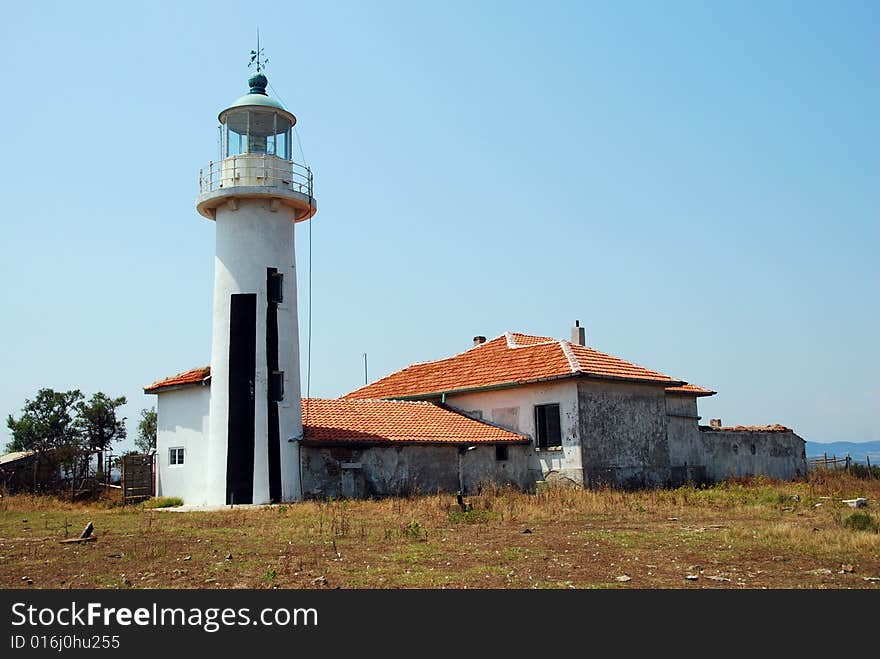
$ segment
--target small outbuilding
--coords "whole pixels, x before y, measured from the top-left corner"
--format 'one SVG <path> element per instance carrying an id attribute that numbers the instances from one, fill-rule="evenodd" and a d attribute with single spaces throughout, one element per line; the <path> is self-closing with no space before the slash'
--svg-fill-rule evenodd
<path id="1" fill-rule="evenodd" d="M 458 491 L 470 492 L 487 483 L 511 485 L 524 490 L 532 484 L 528 461 L 529 437 L 489 424 L 472 419 L 447 407 L 431 403 L 377 400 L 303 399 L 304 436 L 301 442 L 303 496 L 307 498 L 341 497 L 352 498 Z"/>

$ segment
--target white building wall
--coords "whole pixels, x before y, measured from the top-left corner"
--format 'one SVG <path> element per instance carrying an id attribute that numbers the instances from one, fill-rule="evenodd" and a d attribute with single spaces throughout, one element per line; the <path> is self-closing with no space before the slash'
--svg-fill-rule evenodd
<path id="1" fill-rule="evenodd" d="M 575 379 L 533 384 L 503 389 L 448 395 L 446 399 L 447 404 L 464 413 L 501 426 L 507 429 L 526 435 L 533 440 L 528 452 L 529 467 L 540 479 L 566 478 L 583 485 L 583 471 L 581 444 L 578 435 L 578 389 Z M 534 445 L 535 429 L 534 407 L 538 405 L 556 403 L 560 405 L 562 448 L 537 450 Z"/>
<path id="2" fill-rule="evenodd" d="M 191 386 L 157 393 L 157 496 L 179 496 L 187 505 L 205 505 L 209 503 L 205 486 L 206 480 L 208 452 L 210 390 L 209 386 Z M 184 447 L 184 465 L 169 465 L 170 448 Z"/>

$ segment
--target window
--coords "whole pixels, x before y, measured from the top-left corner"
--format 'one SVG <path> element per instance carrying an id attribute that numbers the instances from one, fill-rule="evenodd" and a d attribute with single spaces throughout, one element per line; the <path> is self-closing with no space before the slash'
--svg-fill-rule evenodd
<path id="1" fill-rule="evenodd" d="M 169 465 L 180 465 L 184 464 L 184 448 L 181 447 L 169 448 Z"/>
<path id="2" fill-rule="evenodd" d="M 561 447 L 562 443 L 561 438 L 561 429 L 559 404 L 535 405 L 535 440 L 537 448 Z"/>
<path id="3" fill-rule="evenodd" d="M 495 453 L 496 461 L 504 461 L 508 460 L 508 446 L 504 445 L 495 445 Z"/>

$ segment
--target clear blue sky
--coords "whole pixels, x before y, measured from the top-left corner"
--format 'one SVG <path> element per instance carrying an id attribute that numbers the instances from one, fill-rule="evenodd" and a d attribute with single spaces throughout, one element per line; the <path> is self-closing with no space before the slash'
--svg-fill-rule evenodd
<path id="1" fill-rule="evenodd" d="M 141 388 L 157 378 L 209 363 L 214 226 L 195 212 L 198 169 L 217 155 L 216 113 L 245 91 L 247 55 L 260 26 L 271 84 L 297 118 L 306 159 L 314 170 L 320 211 L 313 222 L 312 396 L 334 397 L 362 385 L 362 352 L 369 353 L 370 378 L 466 349 L 476 333 L 492 337 L 509 330 L 567 338 L 575 318 L 587 327 L 589 345 L 721 392 L 701 402 L 701 414 L 731 423 L 784 423 L 813 441 L 880 440 L 880 200 L 880 4 L 873 2 L 754 2 L 742 2 L 122 3 L 14 3 L 3 9 L 3 62 L 0 259 L 0 414 L 15 413 L 41 386 L 125 395 L 131 432 L 140 408 L 154 404 Z M 297 227 L 303 384 L 306 360 L 308 227 Z"/>

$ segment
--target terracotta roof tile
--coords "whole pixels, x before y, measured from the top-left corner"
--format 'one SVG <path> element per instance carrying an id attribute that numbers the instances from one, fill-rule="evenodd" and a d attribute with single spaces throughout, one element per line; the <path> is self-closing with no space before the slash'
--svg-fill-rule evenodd
<path id="1" fill-rule="evenodd" d="M 155 382 L 144 388 L 144 393 L 148 394 L 152 394 L 168 388 L 205 383 L 210 377 L 210 367 L 201 367 L 171 376 Z"/>
<path id="2" fill-rule="evenodd" d="M 505 336 L 507 337 L 509 345 L 512 341 L 514 345 L 510 347 L 522 347 L 539 344 L 555 342 L 556 340 L 551 337 L 545 337 L 522 334 L 523 333 L 506 333 Z"/>
<path id="3" fill-rule="evenodd" d="M 303 399 L 304 443 L 451 443 L 455 444 L 490 443 L 524 443 L 528 441 L 526 437 L 480 421 L 475 420 L 444 407 L 425 402 L 415 402 L 375 400 L 325 399 Z"/>
<path id="4" fill-rule="evenodd" d="M 691 395 L 699 397 L 702 396 L 709 396 L 714 395 L 718 392 L 691 384 L 686 384 L 681 386 L 667 387 L 666 390 L 667 393 L 678 394 Z"/>
<path id="5" fill-rule="evenodd" d="M 336 399 L 302 399 L 302 411 L 305 436 L 304 441 L 308 443 L 351 443 L 356 442 L 377 444 L 388 443 L 451 443 L 455 444 L 490 443 L 527 443 L 529 438 L 481 421 L 475 420 L 442 406 L 424 402 Z M 157 393 L 172 388 L 207 384 L 210 378 L 210 367 L 203 367 L 162 379 L 145 388 L 145 393 Z"/>
<path id="6" fill-rule="evenodd" d="M 510 385 L 576 376 L 582 376 L 679 385 L 684 383 L 663 374 L 583 346 L 550 338 L 509 332 L 449 358 L 412 365 L 354 391 L 343 398 L 386 398 L 411 397 L 504 385 Z"/>

